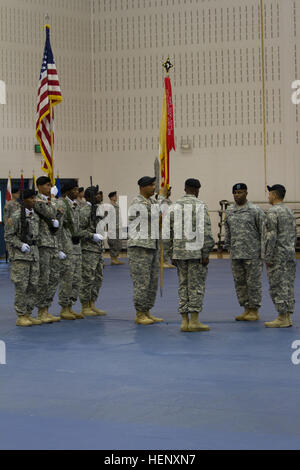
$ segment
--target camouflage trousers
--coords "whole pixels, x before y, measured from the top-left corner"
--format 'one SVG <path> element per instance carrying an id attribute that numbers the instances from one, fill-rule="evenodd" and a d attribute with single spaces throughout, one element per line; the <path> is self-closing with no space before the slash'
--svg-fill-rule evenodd
<path id="1" fill-rule="evenodd" d="M 27 314 L 32 312 L 36 304 L 36 299 L 37 289 L 39 277 L 39 262 L 15 260 L 11 262 L 11 279 L 15 286 L 15 298 L 14 305 L 18 316 Z"/>
<path id="2" fill-rule="evenodd" d="M 205 286 L 208 266 L 203 266 L 201 260 L 197 259 L 181 260 L 177 259 L 176 262 L 179 284 L 178 290 L 179 298 L 179 308 L 178 310 L 180 314 L 188 313 L 201 312 L 202 310 L 205 291 Z"/>
<path id="3" fill-rule="evenodd" d="M 164 262 L 168 262 L 171 256 L 171 249 L 170 251 L 171 245 L 169 240 L 163 240 L 163 256 Z"/>
<path id="4" fill-rule="evenodd" d="M 232 259 L 232 269 L 237 297 L 240 305 L 246 308 L 257 309 L 261 306 L 262 288 L 262 284 L 261 279 L 263 264 L 260 259 Z"/>
<path id="5" fill-rule="evenodd" d="M 69 306 L 76 302 L 78 295 L 81 279 L 81 255 L 77 254 L 76 255 L 72 254 L 67 254 L 66 260 L 60 260 L 60 281 L 58 294 L 59 298 L 59 304 L 63 307 Z"/>
<path id="6" fill-rule="evenodd" d="M 80 287 L 79 294 L 80 302 L 83 304 L 87 303 L 91 301 L 94 302 L 97 300 L 102 283 L 103 277 L 103 257 L 102 253 L 83 250 L 82 253 L 82 281 Z"/>
<path id="7" fill-rule="evenodd" d="M 71 299 L 73 304 L 75 304 L 79 296 L 80 289 L 82 280 L 82 255 L 80 254 L 74 254 L 73 257 L 74 272 L 73 277 L 72 290 Z"/>
<path id="8" fill-rule="evenodd" d="M 59 282 L 60 274 L 60 261 L 58 257 L 58 250 L 54 248 L 44 247 L 40 247 L 39 250 L 40 270 L 37 294 L 37 300 L 36 304 L 39 309 L 43 308 L 48 307 L 52 304 Z"/>
<path id="9" fill-rule="evenodd" d="M 294 306 L 295 302 L 294 295 L 294 285 L 296 274 L 296 264 L 295 260 L 291 260 L 287 261 L 284 260 L 279 263 L 275 263 L 270 266 L 267 266 L 267 272 L 269 283 L 270 288 L 269 290 L 271 298 L 279 314 L 292 313 L 294 312 Z"/>
<path id="10" fill-rule="evenodd" d="M 133 282 L 134 300 L 134 305 L 137 312 L 146 312 L 152 309 L 155 302 L 157 291 L 159 272 L 159 250 L 143 248 L 144 247 L 128 247 L 128 254 L 130 269 L 130 274 Z"/>
<path id="11" fill-rule="evenodd" d="M 122 241 L 119 239 L 109 239 L 109 238 L 107 239 L 110 250 L 110 254 L 111 258 L 118 257 L 122 249 Z"/>

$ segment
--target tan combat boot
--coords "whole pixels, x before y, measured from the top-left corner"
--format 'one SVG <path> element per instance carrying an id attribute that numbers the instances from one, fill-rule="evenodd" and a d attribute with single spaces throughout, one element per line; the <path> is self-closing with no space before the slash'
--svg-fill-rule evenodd
<path id="1" fill-rule="evenodd" d="M 103 310 L 96 308 L 95 304 L 93 303 L 95 302 L 90 301 L 89 305 L 91 310 L 98 316 L 103 316 L 107 315 L 107 312 Z"/>
<path id="2" fill-rule="evenodd" d="M 189 320 L 188 313 L 183 313 L 182 315 L 182 319 L 181 328 L 180 328 L 182 332 L 189 332 Z"/>
<path id="3" fill-rule="evenodd" d="M 120 261 L 117 257 L 112 257 L 111 260 L 111 265 L 124 265 L 125 263 Z"/>
<path id="4" fill-rule="evenodd" d="M 292 325 L 293 327 L 292 319 L 291 315 L 293 314 L 291 313 L 286 314 L 288 315 L 288 319 L 291 327 Z"/>
<path id="5" fill-rule="evenodd" d="M 292 326 L 291 323 L 289 316 L 289 314 L 279 314 L 277 318 L 273 321 L 269 322 L 265 322 L 265 326 L 268 328 L 284 328 Z"/>
<path id="6" fill-rule="evenodd" d="M 254 321 L 258 321 L 259 320 L 259 316 L 258 311 L 257 309 L 252 309 L 250 308 L 248 313 L 244 318 L 245 321 L 250 321 L 250 322 Z"/>
<path id="7" fill-rule="evenodd" d="M 175 268 L 175 267 L 174 265 L 169 263 L 166 261 L 163 263 L 163 268 L 168 268 L 166 269 Z"/>
<path id="8" fill-rule="evenodd" d="M 22 326 L 26 327 L 34 325 L 33 324 L 30 319 L 29 319 L 27 315 L 19 315 L 16 322 L 16 326 Z"/>
<path id="9" fill-rule="evenodd" d="M 82 313 L 78 313 L 76 312 L 72 309 L 72 305 L 70 305 L 66 308 L 68 308 L 68 312 L 74 316 L 75 316 L 76 319 L 84 319 L 84 315 Z"/>
<path id="10" fill-rule="evenodd" d="M 211 330 L 209 329 L 211 328 L 207 325 L 201 323 L 198 319 L 199 314 L 198 312 L 194 312 L 190 314 L 191 316 L 188 327 L 190 332 L 207 331 Z"/>
<path id="11" fill-rule="evenodd" d="M 152 319 L 148 318 L 145 312 L 136 312 L 136 317 L 135 322 L 136 324 L 147 325 L 153 324 L 155 322 Z"/>
<path id="12" fill-rule="evenodd" d="M 76 318 L 76 316 L 72 314 L 69 310 L 68 306 L 63 306 L 60 313 L 60 318 L 66 320 L 75 320 Z"/>
<path id="13" fill-rule="evenodd" d="M 46 316 L 47 314 L 48 318 L 52 320 L 52 322 L 58 322 L 60 321 L 60 317 L 55 316 L 49 313 L 48 311 L 48 307 L 46 307 Z"/>
<path id="14" fill-rule="evenodd" d="M 39 308 L 38 311 L 38 319 L 44 323 L 46 324 L 51 323 L 54 321 L 50 319 L 47 314 L 47 308 Z"/>
<path id="15" fill-rule="evenodd" d="M 27 313 L 29 314 L 26 314 L 26 317 L 31 321 L 32 325 L 41 325 L 42 323 L 43 322 L 39 319 L 35 318 L 31 316 L 31 313 Z"/>
<path id="16" fill-rule="evenodd" d="M 93 317 L 97 316 L 96 312 L 93 311 L 90 306 L 89 302 L 82 304 L 82 308 L 81 313 L 84 317 Z"/>
<path id="17" fill-rule="evenodd" d="M 236 321 L 245 321 L 245 315 L 246 317 L 249 313 L 250 309 L 246 307 L 245 308 L 244 312 L 240 315 L 236 317 L 235 318 Z"/>
<path id="18" fill-rule="evenodd" d="M 150 311 L 146 311 L 148 312 L 145 312 L 145 315 L 155 323 L 163 322 L 164 320 L 161 318 L 156 317 L 150 314 Z"/>

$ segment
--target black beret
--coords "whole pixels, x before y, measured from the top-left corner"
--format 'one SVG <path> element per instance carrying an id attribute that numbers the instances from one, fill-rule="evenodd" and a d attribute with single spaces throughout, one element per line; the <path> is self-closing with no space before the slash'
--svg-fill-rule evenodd
<path id="1" fill-rule="evenodd" d="M 24 200 L 31 197 L 36 195 L 37 194 L 35 190 L 29 189 L 25 189 L 22 194 L 22 196 L 23 200 Z"/>
<path id="2" fill-rule="evenodd" d="M 152 185 L 156 179 L 156 177 L 154 177 L 144 176 L 138 180 L 138 185 L 141 187 L 145 187 L 149 185 Z"/>
<path id="3" fill-rule="evenodd" d="M 36 181 L 37 186 L 41 186 L 48 183 L 52 183 L 51 182 L 50 178 L 45 176 L 40 176 L 42 177 L 39 177 Z"/>
<path id="4" fill-rule="evenodd" d="M 99 191 L 99 186 L 97 185 L 98 186 L 93 186 L 86 188 L 84 195 L 86 197 L 91 198 L 92 192 L 94 195 L 95 196 Z"/>
<path id="5" fill-rule="evenodd" d="M 12 194 L 15 194 L 20 191 L 20 187 L 16 186 L 13 186 L 12 189 Z"/>
<path id="6" fill-rule="evenodd" d="M 267 188 L 269 192 L 272 191 L 277 191 L 275 190 L 283 192 L 285 195 L 286 191 L 286 190 L 284 186 L 279 184 L 276 184 L 272 186 L 267 186 Z"/>
<path id="7" fill-rule="evenodd" d="M 64 193 L 73 189 L 76 187 L 78 187 L 78 185 L 77 181 L 72 179 L 73 180 L 68 181 L 62 185 L 61 192 Z"/>
<path id="8" fill-rule="evenodd" d="M 117 191 L 113 191 L 115 192 L 110 192 L 108 195 L 109 199 L 110 198 L 116 195 L 117 193 Z"/>
<path id="9" fill-rule="evenodd" d="M 200 188 L 201 186 L 201 184 L 199 180 L 197 179 L 190 178 L 185 181 L 185 187 Z"/>
<path id="10" fill-rule="evenodd" d="M 238 183 L 234 185 L 232 189 L 232 193 L 234 193 L 235 190 L 246 190 L 248 189 L 246 184 L 242 183 Z"/>
<path id="11" fill-rule="evenodd" d="M 79 193 L 84 191 L 84 187 L 79 187 L 78 190 Z"/>

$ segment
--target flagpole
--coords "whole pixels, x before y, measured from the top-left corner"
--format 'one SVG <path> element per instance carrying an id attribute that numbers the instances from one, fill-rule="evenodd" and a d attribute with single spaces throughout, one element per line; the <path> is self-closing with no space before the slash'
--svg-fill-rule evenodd
<path id="1" fill-rule="evenodd" d="M 267 193 L 267 165 L 266 130 L 266 106 L 265 83 L 265 62 L 264 39 L 264 35 L 263 12 L 263 0 L 260 0 L 260 5 L 261 13 L 260 17 L 261 23 L 261 51 L 262 51 L 261 55 L 262 65 L 262 93 L 263 115 L 263 128 L 264 150 L 264 167 L 265 187 L 265 193 Z"/>

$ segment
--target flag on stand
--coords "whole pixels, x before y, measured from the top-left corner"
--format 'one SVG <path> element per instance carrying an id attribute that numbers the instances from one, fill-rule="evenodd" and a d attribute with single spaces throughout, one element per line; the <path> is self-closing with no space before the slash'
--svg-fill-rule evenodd
<path id="1" fill-rule="evenodd" d="M 6 191 L 6 202 L 7 202 L 11 200 L 12 200 L 12 191 L 11 178 L 9 175 L 8 179 Z"/>
<path id="2" fill-rule="evenodd" d="M 165 187 L 169 188 L 170 176 L 170 170 L 169 153 L 173 148 L 175 151 L 174 132 L 173 107 L 172 99 L 172 95 L 171 82 L 169 76 L 166 76 L 164 80 L 165 86 L 164 94 L 163 98 L 161 114 L 160 131 L 160 147 L 159 151 L 160 155 L 161 171 L 161 187 Z"/>
<path id="3" fill-rule="evenodd" d="M 23 170 L 21 171 L 20 186 L 20 193 L 22 194 L 24 187 L 24 183 Z"/>
<path id="4" fill-rule="evenodd" d="M 59 199 L 61 196 L 61 186 L 59 177 L 57 176 L 56 180 L 55 185 L 58 191 L 57 195 Z"/>
<path id="5" fill-rule="evenodd" d="M 33 173 L 32 182 L 32 189 L 33 191 L 37 191 L 37 189 L 35 176 Z"/>
<path id="6" fill-rule="evenodd" d="M 55 181 L 54 174 L 54 159 L 53 155 L 54 135 L 53 125 L 54 117 L 54 112 L 53 107 L 62 101 L 62 96 L 55 64 L 50 42 L 50 26 L 45 24 L 46 34 L 46 40 L 40 75 L 38 91 L 37 113 L 36 122 L 36 137 L 41 147 L 41 151 L 45 161 L 42 169 L 48 174 L 53 186 Z"/>

